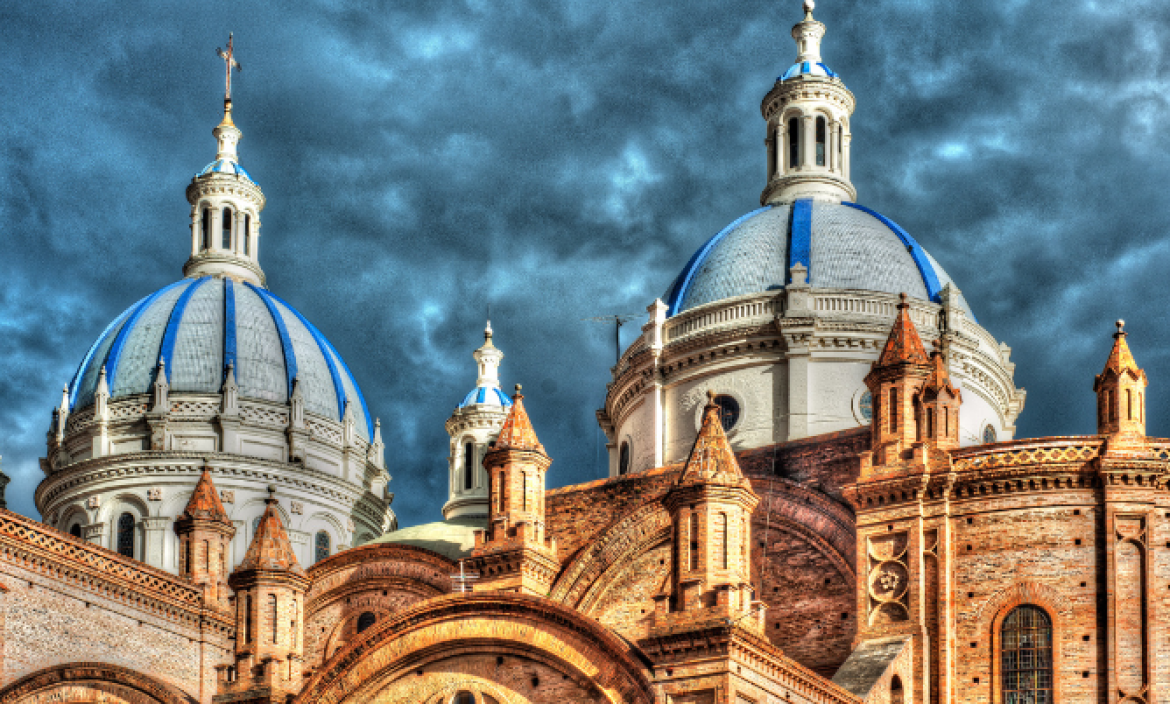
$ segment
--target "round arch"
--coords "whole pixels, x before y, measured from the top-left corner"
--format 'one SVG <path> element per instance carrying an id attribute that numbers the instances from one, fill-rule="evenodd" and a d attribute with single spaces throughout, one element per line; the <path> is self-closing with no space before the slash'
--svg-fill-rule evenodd
<path id="1" fill-rule="evenodd" d="M 1013 610 L 1020 606 L 1031 606 L 1039 608 L 1048 616 L 1052 629 L 1052 664 L 1054 701 L 1062 701 L 1062 676 L 1065 624 L 1070 623 L 1073 616 L 1072 603 L 1052 587 L 1042 583 L 1030 581 L 1020 581 L 995 593 L 977 612 L 974 624 L 978 631 L 988 635 L 992 668 L 992 703 L 997 704 L 1003 701 L 1001 686 L 1003 668 L 1001 631 L 1004 621 Z"/>
<path id="2" fill-rule="evenodd" d="M 0 701 L 12 704 L 66 704 L 70 702 L 87 702 L 103 700 L 129 704 L 196 704 L 197 700 L 174 687 L 125 667 L 101 663 L 83 663 L 57 665 L 29 674 L 0 689 Z"/>
<path id="3" fill-rule="evenodd" d="M 544 598 L 519 594 L 485 593 L 477 594 L 454 594 L 433 598 L 370 628 L 367 635 L 335 654 L 308 683 L 297 700 L 303 704 L 342 704 L 372 700 L 377 692 L 421 671 L 429 664 L 455 656 L 481 655 L 522 657 L 551 668 L 599 693 L 602 701 L 614 703 L 653 704 L 654 696 L 647 667 L 637 650 L 590 619 Z M 436 692 L 414 690 L 415 698 L 428 702 Z"/>

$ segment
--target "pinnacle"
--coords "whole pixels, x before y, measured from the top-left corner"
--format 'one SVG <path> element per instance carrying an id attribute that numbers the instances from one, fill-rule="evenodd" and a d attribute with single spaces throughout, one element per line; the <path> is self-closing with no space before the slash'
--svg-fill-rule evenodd
<path id="1" fill-rule="evenodd" d="M 927 365 L 928 361 L 921 339 L 908 313 L 909 305 L 906 301 L 907 295 L 902 292 L 900 302 L 897 306 L 898 313 L 889 337 L 876 365 L 882 367 L 900 363 L 907 363 L 919 365 Z"/>
<path id="2" fill-rule="evenodd" d="M 1136 376 L 1142 375 L 1142 371 L 1138 366 L 1127 344 L 1127 334 L 1124 330 L 1124 321 L 1118 320 L 1117 324 L 1118 332 L 1113 335 L 1114 343 L 1102 375 L 1110 371 L 1118 375 L 1128 371 Z"/>
<path id="3" fill-rule="evenodd" d="M 738 484 L 744 477 L 724 432 L 720 418 L 720 408 L 714 401 L 714 392 L 708 390 L 708 402 L 704 410 L 702 425 L 679 480 L 679 484 L 718 483 L 720 479 Z"/>
<path id="4" fill-rule="evenodd" d="M 544 454 L 545 450 L 536 435 L 523 404 L 523 396 L 520 392 L 522 387 L 517 383 L 513 402 L 495 444 L 495 449 L 513 449 L 534 451 Z"/>
<path id="5" fill-rule="evenodd" d="M 923 391 L 931 391 L 937 394 L 941 390 L 946 389 L 953 395 L 958 395 L 958 391 L 951 382 L 946 367 L 944 357 L 941 351 L 937 349 L 932 353 L 930 361 L 931 372 L 923 387 Z M 936 340 L 935 344 L 937 347 L 938 343 Z"/>
<path id="6" fill-rule="evenodd" d="M 283 571 L 305 576 L 305 571 L 297 561 L 286 532 L 276 509 L 277 500 L 270 495 L 266 502 L 267 506 L 243 560 L 236 568 L 236 572 L 251 570 Z"/>
<path id="7" fill-rule="evenodd" d="M 218 521 L 231 524 L 224 509 L 211 477 L 209 470 L 205 467 L 183 513 L 180 517 Z"/>

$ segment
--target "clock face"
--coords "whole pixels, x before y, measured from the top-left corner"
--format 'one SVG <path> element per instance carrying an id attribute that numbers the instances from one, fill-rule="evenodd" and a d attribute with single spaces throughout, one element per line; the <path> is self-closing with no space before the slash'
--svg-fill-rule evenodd
<path id="1" fill-rule="evenodd" d="M 867 423 L 871 423 L 873 414 L 873 401 L 871 392 L 867 390 L 862 393 L 859 402 L 859 409 L 861 415 Z"/>

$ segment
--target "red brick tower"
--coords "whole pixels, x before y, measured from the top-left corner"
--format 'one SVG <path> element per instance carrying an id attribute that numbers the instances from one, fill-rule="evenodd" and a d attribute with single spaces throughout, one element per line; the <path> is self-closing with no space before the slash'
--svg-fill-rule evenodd
<path id="1" fill-rule="evenodd" d="M 762 623 L 762 606 L 754 602 L 754 593 L 750 581 L 750 517 L 759 499 L 742 473 L 722 427 L 713 392 L 709 391 L 701 428 L 680 478 L 663 500 L 672 517 L 674 529 L 674 552 L 673 569 L 669 587 L 656 597 L 655 627 L 673 630 L 686 625 L 712 622 L 737 622 L 758 631 Z"/>
<path id="2" fill-rule="evenodd" d="M 936 348 L 931 355 L 930 364 L 930 372 L 923 386 L 919 396 L 920 419 L 919 426 L 921 440 L 931 443 L 940 450 L 950 451 L 959 448 L 959 414 L 961 402 L 961 391 L 951 383 L 941 348 Z"/>
<path id="3" fill-rule="evenodd" d="M 1124 321 L 1118 320 L 1113 346 L 1103 372 L 1095 377 L 1094 390 L 1098 398 L 1098 434 L 1113 436 L 1118 439 L 1136 440 L 1145 436 L 1144 393 L 1147 386 L 1147 379 L 1143 370 L 1138 367 L 1129 349 L 1124 328 Z"/>
<path id="4" fill-rule="evenodd" d="M 484 465 L 489 477 L 489 523 L 487 529 L 476 533 L 476 545 L 470 561 L 481 577 L 474 587 L 478 591 L 509 591 L 546 596 L 559 567 L 555 542 L 545 538 L 545 476 L 551 460 L 538 440 L 524 407 L 518 384 L 513 404 L 492 449 L 484 456 Z"/>
<path id="5" fill-rule="evenodd" d="M 304 597 L 309 581 L 303 568 L 298 564 L 277 510 L 274 489 L 270 486 L 266 509 L 244 559 L 230 576 L 229 583 L 235 593 L 237 624 L 235 672 L 227 671 L 216 700 L 226 702 L 276 702 L 298 692 L 302 686 Z"/>
<path id="6" fill-rule="evenodd" d="M 864 380 L 872 396 L 873 420 L 872 425 L 873 443 L 873 465 L 893 465 L 908 457 L 908 453 L 913 444 L 920 440 L 918 425 L 918 393 L 933 369 L 917 332 L 908 314 L 909 305 L 903 292 L 898 308 L 898 313 L 886 344 L 879 358 Z"/>
<path id="7" fill-rule="evenodd" d="M 235 533 L 235 528 L 226 514 L 208 469 L 205 468 L 184 511 L 175 521 L 174 529 L 180 540 L 180 575 L 203 587 L 206 601 L 210 604 L 226 607 L 229 594 L 227 567 L 227 554 L 228 546 Z"/>

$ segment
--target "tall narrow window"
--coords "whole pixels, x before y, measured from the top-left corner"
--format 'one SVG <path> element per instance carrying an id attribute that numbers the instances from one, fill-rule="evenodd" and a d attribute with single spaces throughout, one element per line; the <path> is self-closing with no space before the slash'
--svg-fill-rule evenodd
<path id="1" fill-rule="evenodd" d="M 1114 391 L 1111 389 L 1108 393 L 1108 401 L 1110 421 L 1114 423 L 1118 422 L 1119 410 L 1117 400 Z"/>
<path id="2" fill-rule="evenodd" d="M 210 571 L 211 549 L 209 541 L 205 540 L 203 542 L 203 567 L 205 571 Z"/>
<path id="3" fill-rule="evenodd" d="M 250 221 L 250 214 L 245 214 L 244 218 L 243 241 L 243 254 L 250 257 L 251 224 Z"/>
<path id="4" fill-rule="evenodd" d="M 315 540 L 315 562 L 321 561 L 329 557 L 331 553 L 331 537 L 326 531 L 322 530 L 316 533 Z"/>
<path id="5" fill-rule="evenodd" d="M 890 695 L 889 700 L 890 704 L 903 704 L 904 700 L 904 692 L 902 683 L 899 677 L 896 675 L 891 678 L 890 689 Z"/>
<path id="6" fill-rule="evenodd" d="M 1004 620 L 1001 631 L 1002 701 L 1009 703 L 1051 704 L 1053 700 L 1052 624 L 1047 614 L 1036 606 L 1024 605 L 1016 608 Z"/>
<path id="7" fill-rule="evenodd" d="M 212 226 L 210 209 L 204 208 L 202 211 L 201 226 L 202 243 L 201 249 L 209 249 L 211 246 L 211 230 Z"/>
<path id="8" fill-rule="evenodd" d="M 934 439 L 934 411 L 930 407 L 924 410 L 925 415 L 926 435 L 928 439 Z"/>
<path id="9" fill-rule="evenodd" d="M 898 399 L 898 388 L 891 388 L 889 395 L 889 429 L 891 433 L 897 431 L 899 426 L 898 417 L 899 406 Z"/>
<path id="10" fill-rule="evenodd" d="M 842 157 L 843 149 L 842 145 L 843 139 L 843 126 L 839 125 L 838 124 L 836 132 L 836 138 L 835 142 L 836 148 L 836 166 L 838 170 L 843 172 L 844 168 L 842 161 Z"/>
<path id="11" fill-rule="evenodd" d="M 502 470 L 498 475 L 498 484 L 499 488 L 498 497 L 498 509 L 501 513 L 505 510 L 506 498 L 506 486 L 504 473 Z"/>
<path id="12" fill-rule="evenodd" d="M 246 597 L 244 606 L 245 610 L 245 617 L 244 619 L 245 631 L 244 635 L 245 639 L 245 643 L 251 643 L 254 626 L 254 612 L 252 606 L 252 597 L 250 593 Z"/>
<path id="13" fill-rule="evenodd" d="M 193 565 L 192 554 L 192 542 L 189 538 L 182 540 L 183 551 L 182 556 L 183 562 L 181 566 L 181 572 L 184 574 L 191 574 Z"/>
<path id="14" fill-rule="evenodd" d="M 619 453 L 619 464 L 618 471 L 619 475 L 624 475 L 629 471 L 630 459 L 630 446 L 628 441 L 623 441 L 620 446 Z"/>
<path id="15" fill-rule="evenodd" d="M 472 489 L 474 485 L 474 473 L 476 469 L 475 456 L 475 445 L 469 442 L 464 445 L 464 478 L 463 487 L 466 491 Z"/>
<path id="16" fill-rule="evenodd" d="M 278 605 L 276 595 L 268 595 L 268 619 L 271 632 L 271 643 L 275 645 L 278 641 L 278 631 L 277 627 L 278 621 Z"/>
<path id="17" fill-rule="evenodd" d="M 529 475 L 526 471 L 523 475 L 523 484 L 522 507 L 524 511 L 529 511 L 529 495 L 530 491 L 529 482 Z"/>
<path id="18" fill-rule="evenodd" d="M 825 119 L 822 117 L 817 117 L 815 129 L 816 147 L 815 157 L 817 166 L 824 166 L 826 158 L 826 142 L 827 132 Z"/>
<path id="19" fill-rule="evenodd" d="M 789 148 L 788 150 L 789 168 L 795 168 L 800 166 L 800 120 L 797 118 L 793 118 L 788 121 L 788 130 Z"/>
<path id="20" fill-rule="evenodd" d="M 720 535 L 722 543 L 722 569 L 729 569 L 729 537 L 728 516 L 724 513 L 720 513 Z"/>
<path id="21" fill-rule="evenodd" d="M 222 221 L 222 249 L 228 250 L 231 249 L 232 210 L 224 207 Z"/>
<path id="22" fill-rule="evenodd" d="M 129 513 L 123 513 L 119 518 L 117 526 L 117 552 L 122 555 L 131 558 L 135 557 L 135 523 L 134 516 Z"/>
<path id="23" fill-rule="evenodd" d="M 1133 420 L 1135 419 L 1132 390 L 1126 388 L 1127 420 Z"/>
<path id="24" fill-rule="evenodd" d="M 699 527 L 698 522 L 699 518 L 697 513 L 692 513 L 690 521 L 690 553 L 689 558 L 691 571 L 699 569 Z"/>

